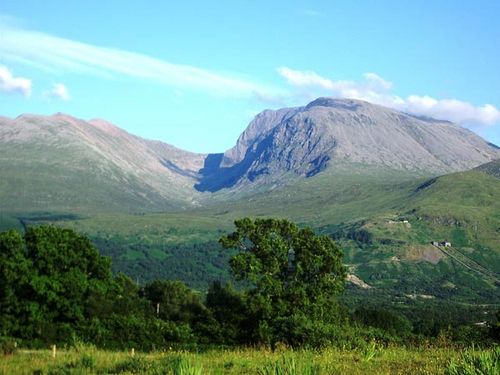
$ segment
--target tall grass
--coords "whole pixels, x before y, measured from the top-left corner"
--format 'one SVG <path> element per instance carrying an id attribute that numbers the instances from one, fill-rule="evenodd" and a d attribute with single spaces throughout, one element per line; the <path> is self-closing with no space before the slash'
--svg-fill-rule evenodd
<path id="1" fill-rule="evenodd" d="M 310 362 L 306 362 L 298 365 L 294 357 L 284 355 L 280 360 L 269 363 L 259 370 L 259 375 L 320 375 L 320 369 L 319 365 L 314 365 Z"/>
<path id="2" fill-rule="evenodd" d="M 170 367 L 173 375 L 203 375 L 203 366 L 199 362 L 192 360 L 191 361 L 185 358 L 179 356 L 174 359 L 171 363 L 169 367 Z"/>
<path id="3" fill-rule="evenodd" d="M 238 375 L 247 374 L 272 375 L 367 374 L 389 374 L 400 373 L 423 374 L 444 374 L 450 367 L 449 374 L 494 374 L 498 369 L 498 348 L 494 353 L 490 350 L 484 355 L 477 349 L 472 352 L 473 361 L 478 361 L 482 364 L 474 366 L 484 372 L 456 372 L 456 368 L 462 366 L 467 354 L 463 355 L 458 349 L 450 347 L 442 348 L 408 348 L 400 346 L 388 347 L 376 345 L 367 345 L 366 349 L 341 349 L 333 347 L 320 350 L 291 350 L 286 348 L 278 351 L 272 351 L 267 348 L 240 348 L 209 350 L 198 353 L 183 351 L 159 351 L 148 353 L 137 352 L 132 357 L 129 351 L 107 351 L 81 345 L 76 348 L 59 350 L 55 359 L 50 350 L 35 350 L 19 349 L 16 353 L 0 356 L 0 375 L 33 374 L 92 374 L 209 375 Z"/>
<path id="4" fill-rule="evenodd" d="M 451 359 L 446 372 L 447 375 L 489 375 L 500 374 L 500 346 L 497 346 L 490 350 L 483 350 L 478 352 L 474 348 L 464 351 L 458 359 Z"/>

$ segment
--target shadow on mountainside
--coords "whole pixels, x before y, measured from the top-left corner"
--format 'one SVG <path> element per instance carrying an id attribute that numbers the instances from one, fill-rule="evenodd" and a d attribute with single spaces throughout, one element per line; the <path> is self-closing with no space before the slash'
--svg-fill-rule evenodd
<path id="1" fill-rule="evenodd" d="M 222 189 L 232 187 L 238 183 L 245 175 L 251 181 L 264 174 L 269 173 L 267 168 L 258 169 L 258 164 L 267 162 L 267 157 L 264 151 L 272 142 L 270 135 L 263 140 L 255 147 L 249 147 L 242 161 L 229 167 L 221 167 L 224 155 L 223 153 L 213 154 L 209 154 L 205 160 L 203 168 L 198 171 L 199 175 L 199 183 L 194 185 L 195 190 L 202 192 L 215 192 Z"/>

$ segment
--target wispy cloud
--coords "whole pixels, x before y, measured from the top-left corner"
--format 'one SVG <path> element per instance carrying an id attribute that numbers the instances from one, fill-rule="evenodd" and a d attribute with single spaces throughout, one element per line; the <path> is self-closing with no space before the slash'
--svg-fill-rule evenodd
<path id="1" fill-rule="evenodd" d="M 32 86 L 32 82 L 30 79 L 22 77 L 15 77 L 8 68 L 4 66 L 0 66 L 0 91 L 8 93 L 17 93 L 29 98 L 31 94 Z"/>
<path id="2" fill-rule="evenodd" d="M 307 97 L 308 99 L 323 95 L 342 97 L 364 100 L 419 115 L 424 115 L 447 120 L 472 127 L 481 126 L 498 125 L 500 121 L 500 111 L 494 106 L 490 104 L 478 106 L 456 99 L 437 99 L 429 96 L 413 95 L 403 98 L 393 93 L 393 84 L 374 73 L 366 73 L 361 81 L 332 80 L 322 76 L 313 71 L 303 71 L 295 70 L 285 67 L 280 67 L 277 72 L 292 86 L 298 90 L 297 95 Z"/>
<path id="3" fill-rule="evenodd" d="M 112 78 L 120 76 L 128 76 L 182 89 L 189 88 L 204 90 L 212 94 L 227 96 L 267 97 L 277 94 L 279 90 L 270 86 L 260 84 L 229 74 L 219 73 L 193 66 L 177 64 L 142 54 L 123 50 L 98 46 L 62 38 L 43 33 L 6 26 L 0 26 L 1 35 L 0 52 L 0 57 L 5 60 L 28 65 L 50 72 L 94 75 L 106 78 Z"/>
<path id="4" fill-rule="evenodd" d="M 65 85 L 61 83 L 57 83 L 55 84 L 54 84 L 51 90 L 45 92 L 44 94 L 47 98 L 52 99 L 56 99 L 64 101 L 68 101 L 72 99 L 71 98 L 69 91 Z"/>

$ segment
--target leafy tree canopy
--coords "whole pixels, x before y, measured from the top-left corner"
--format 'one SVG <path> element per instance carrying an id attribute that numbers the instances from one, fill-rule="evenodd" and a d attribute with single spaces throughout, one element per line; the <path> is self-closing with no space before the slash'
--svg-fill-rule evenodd
<path id="1" fill-rule="evenodd" d="M 0 299 L 1 331 L 23 337 L 56 339 L 86 320 L 85 312 L 88 296 L 95 291 L 107 288 L 112 279 L 110 260 L 100 256 L 97 250 L 87 238 L 78 234 L 71 230 L 49 226 L 29 227 L 23 237 L 18 233 L 11 230 L 0 234 L 0 262 L 1 278 Z"/>
<path id="2" fill-rule="evenodd" d="M 251 285 L 245 294 L 249 313 L 254 314 L 256 323 L 256 340 L 272 343 L 278 341 L 282 341 L 292 344 L 299 344 L 314 334 L 308 330 L 314 330 L 324 324 L 331 324 L 339 320 L 339 308 L 335 297 L 343 288 L 346 272 L 341 262 L 342 254 L 340 247 L 328 236 L 319 236 L 307 228 L 303 229 L 286 220 L 245 218 L 235 222 L 236 231 L 221 238 L 220 242 L 225 249 L 237 249 L 241 251 L 230 259 L 231 270 L 236 278 L 247 282 Z"/>

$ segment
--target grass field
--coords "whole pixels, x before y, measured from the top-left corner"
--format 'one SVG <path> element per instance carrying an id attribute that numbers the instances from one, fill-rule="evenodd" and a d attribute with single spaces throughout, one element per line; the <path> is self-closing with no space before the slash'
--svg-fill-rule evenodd
<path id="1" fill-rule="evenodd" d="M 288 349 L 272 351 L 264 349 L 246 349 L 212 350 L 200 353 L 173 351 L 145 353 L 116 352 L 97 350 L 91 347 L 84 347 L 68 350 L 60 350 L 54 359 L 50 350 L 21 350 L 14 354 L 0 358 L 0 374 L 103 374 L 112 373 L 145 374 L 260 374 L 264 375 L 279 374 L 297 375 L 322 374 L 444 374 L 451 361 L 460 364 L 463 356 L 460 350 L 451 348 L 430 348 L 410 349 L 402 347 L 381 348 L 374 344 L 362 350 L 325 349 L 320 351 L 305 350 L 295 351 Z M 469 350 L 466 354 L 473 357 L 486 356 L 486 365 L 498 369 L 498 350 L 489 350 L 485 351 Z"/>

